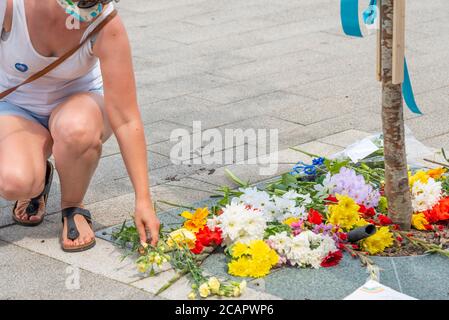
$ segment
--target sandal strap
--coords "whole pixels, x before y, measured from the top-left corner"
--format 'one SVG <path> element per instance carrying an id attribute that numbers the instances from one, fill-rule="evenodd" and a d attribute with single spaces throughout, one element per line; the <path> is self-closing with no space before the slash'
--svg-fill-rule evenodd
<path id="1" fill-rule="evenodd" d="M 92 222 L 91 213 L 87 210 L 82 208 L 76 207 L 71 207 L 62 210 L 62 221 L 64 224 L 64 218 L 67 218 L 67 238 L 73 241 L 73 240 L 77 239 L 80 235 L 75 222 L 74 220 L 74 216 L 78 214 L 83 216 L 90 225 Z"/>
<path id="2" fill-rule="evenodd" d="M 40 201 L 41 197 L 47 197 L 50 191 L 51 186 L 53 178 L 53 174 L 54 170 L 53 166 L 51 162 L 47 160 L 47 165 L 46 174 L 45 185 L 44 189 L 41 194 L 31 200 L 29 204 L 26 209 L 26 213 L 28 217 L 35 216 L 38 214 L 39 206 L 40 208 Z"/>

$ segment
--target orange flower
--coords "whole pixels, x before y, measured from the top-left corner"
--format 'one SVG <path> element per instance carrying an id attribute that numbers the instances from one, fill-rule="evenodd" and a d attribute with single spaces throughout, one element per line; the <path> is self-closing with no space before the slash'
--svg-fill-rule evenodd
<path id="1" fill-rule="evenodd" d="M 427 171 L 427 173 L 431 178 L 435 179 L 439 179 L 441 178 L 443 174 L 447 172 L 447 169 L 440 167 L 441 168 L 432 169 Z"/>
<path id="2" fill-rule="evenodd" d="M 430 210 L 423 212 L 426 218 L 429 222 L 430 223 L 434 223 L 445 220 L 449 220 L 449 197 L 446 197 L 442 199 Z"/>
<path id="3" fill-rule="evenodd" d="M 204 227 L 207 223 L 207 218 L 209 214 L 208 208 L 206 207 L 204 208 L 199 208 L 193 213 L 192 213 L 188 211 L 184 211 L 181 215 L 183 217 L 188 220 L 184 222 L 184 227 L 188 230 L 196 233 L 197 232 Z"/>

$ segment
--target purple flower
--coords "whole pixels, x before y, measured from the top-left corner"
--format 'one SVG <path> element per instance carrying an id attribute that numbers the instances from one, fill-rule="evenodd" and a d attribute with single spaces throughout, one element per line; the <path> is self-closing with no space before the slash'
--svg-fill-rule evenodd
<path id="1" fill-rule="evenodd" d="M 373 208 L 377 206 L 379 202 L 380 196 L 379 191 L 373 188 L 373 186 L 367 183 L 362 175 L 357 175 L 354 170 L 343 167 L 338 174 L 332 176 L 329 183 L 330 187 L 330 191 L 334 194 L 346 195 L 354 199 L 358 204 L 362 204 L 368 208 Z"/>

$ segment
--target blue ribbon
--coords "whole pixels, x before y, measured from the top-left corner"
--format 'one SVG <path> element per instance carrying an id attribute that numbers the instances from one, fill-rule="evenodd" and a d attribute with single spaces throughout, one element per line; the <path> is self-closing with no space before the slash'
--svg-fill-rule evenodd
<path id="1" fill-rule="evenodd" d="M 341 21 L 344 33 L 349 36 L 359 37 L 363 37 L 359 21 L 359 6 L 358 4 L 359 0 L 341 0 L 340 7 Z M 403 97 L 410 111 L 416 114 L 422 114 L 416 102 L 414 95 L 412 84 L 411 82 L 406 59 L 404 59 L 404 81 L 402 85 Z M 376 18 L 377 11 L 375 8 L 378 0 L 371 0 L 368 8 L 363 13 L 363 19 L 366 24 L 373 24 Z"/>

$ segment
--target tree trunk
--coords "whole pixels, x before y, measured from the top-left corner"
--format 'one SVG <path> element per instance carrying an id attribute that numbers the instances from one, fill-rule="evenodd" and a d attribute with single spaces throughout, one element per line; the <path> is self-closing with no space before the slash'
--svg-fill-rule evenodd
<path id="1" fill-rule="evenodd" d="M 392 220 L 404 230 L 409 230 L 411 225 L 411 218 L 413 211 L 411 201 L 411 196 L 409 187 L 405 146 L 404 120 L 403 111 L 402 89 L 401 85 L 395 85 L 392 83 L 393 29 L 393 0 L 382 0 L 381 10 L 382 24 L 381 40 L 382 60 L 382 123 L 384 139 L 385 165 L 385 192 L 388 200 L 389 210 Z"/>

